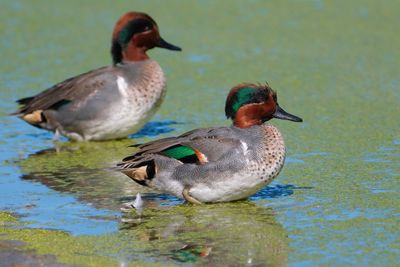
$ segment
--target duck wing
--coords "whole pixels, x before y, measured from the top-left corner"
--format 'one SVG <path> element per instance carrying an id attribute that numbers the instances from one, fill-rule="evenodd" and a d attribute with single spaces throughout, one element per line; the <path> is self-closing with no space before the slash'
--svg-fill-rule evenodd
<path id="1" fill-rule="evenodd" d="M 246 146 L 239 138 L 237 131 L 232 127 L 220 127 L 214 128 L 197 129 L 186 133 L 177 137 L 170 137 L 154 141 L 137 146 L 139 150 L 132 155 L 123 159 L 121 163 L 117 164 L 116 170 L 120 171 L 138 183 L 145 186 L 151 186 L 151 182 L 158 172 L 162 170 L 169 172 L 180 166 L 187 164 L 208 166 L 222 158 L 234 155 L 240 156 L 246 153 Z"/>
<path id="2" fill-rule="evenodd" d="M 183 163 L 198 163 L 202 164 L 219 160 L 223 156 L 243 148 L 242 142 L 239 139 L 236 132 L 230 127 L 219 127 L 217 128 L 208 128 L 192 130 L 177 137 L 171 137 L 157 140 L 137 146 L 139 150 L 129 157 L 124 158 L 121 164 L 130 162 L 131 161 L 136 161 L 140 158 L 144 158 L 148 159 L 150 155 L 154 154 L 161 155 L 179 160 Z"/>
<path id="3" fill-rule="evenodd" d="M 22 105 L 13 115 L 24 115 L 32 113 L 36 111 L 41 111 L 49 109 L 56 109 L 75 100 L 83 99 L 89 95 L 94 94 L 100 89 L 105 86 L 107 78 L 109 78 L 110 69 L 111 67 L 102 67 L 65 80 L 53 86 L 34 96 L 20 99 L 16 101 Z"/>

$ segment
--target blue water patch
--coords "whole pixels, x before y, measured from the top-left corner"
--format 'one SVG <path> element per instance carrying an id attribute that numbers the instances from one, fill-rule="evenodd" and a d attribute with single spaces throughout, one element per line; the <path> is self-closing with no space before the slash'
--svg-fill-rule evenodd
<path id="1" fill-rule="evenodd" d="M 316 0 L 312 1 L 312 3 L 315 9 L 319 11 L 321 11 L 323 9 L 324 5 L 323 1 L 321 0 Z"/>
<path id="2" fill-rule="evenodd" d="M 0 210 L 11 212 L 20 216 L 25 227 L 30 227 L 63 230 L 71 233 L 75 235 L 86 234 L 84 235 L 102 234 L 118 230 L 118 219 L 119 213 L 112 210 L 95 208 L 89 204 L 80 202 L 76 197 L 53 190 L 42 184 L 30 181 L 22 180 L 21 168 L 17 167 L 16 162 L 23 159 L 39 150 L 42 150 L 53 146 L 52 137 L 52 133 L 34 128 L 14 117 L 2 117 L 0 120 L 0 140 L 8 140 L 1 144 L 0 159 L 0 171 L 1 175 L 0 184 Z M 13 123 L 13 127 L 8 126 Z"/>
<path id="3" fill-rule="evenodd" d="M 394 171 L 390 169 L 385 169 L 387 170 L 383 170 L 380 173 L 390 176 L 391 177 L 386 177 L 378 179 L 374 179 L 373 181 L 365 181 L 361 184 L 372 193 L 376 194 L 385 193 L 393 193 L 400 192 L 400 187 L 394 187 L 391 185 L 396 183 L 398 174 L 394 172 Z M 374 171 L 373 174 L 378 174 L 379 172 Z"/>
<path id="4" fill-rule="evenodd" d="M 291 195 L 294 193 L 294 190 L 312 189 L 312 187 L 300 187 L 293 185 L 289 184 L 283 185 L 279 184 L 275 184 L 275 185 L 266 186 L 261 190 L 254 195 L 249 198 L 249 200 L 255 201 L 263 199 L 276 198 L 278 198 Z"/>
<path id="5" fill-rule="evenodd" d="M 369 13 L 369 9 L 366 7 L 360 7 L 359 10 L 359 12 L 358 12 L 361 17 L 368 17 Z"/>
<path id="6" fill-rule="evenodd" d="M 388 147 L 380 147 L 379 150 L 382 151 L 391 151 L 398 150 L 396 148 Z"/>
<path id="7" fill-rule="evenodd" d="M 331 155 L 331 153 L 325 152 L 320 152 L 317 151 L 313 152 L 293 154 L 286 158 L 286 163 L 305 163 L 305 160 L 304 160 L 300 158 L 317 157 L 323 157 Z"/>
<path id="8" fill-rule="evenodd" d="M 66 231 L 76 235 L 83 234 L 87 235 L 96 234 L 102 234 L 118 230 L 118 220 L 102 220 L 100 219 L 94 220 L 89 217 L 118 217 L 119 213 L 105 209 L 98 209 L 82 203 L 78 201 L 75 197 L 52 190 L 47 187 L 40 184 L 19 180 L 17 172 L 14 167 L 1 166 L 0 172 L 5 173 L 13 173 L 13 175 L 3 176 L 1 180 L 0 193 L 0 209 L 14 213 L 21 216 L 21 221 L 27 223 L 23 226 L 38 228 L 54 229 Z"/>
<path id="9" fill-rule="evenodd" d="M 286 163 L 304 163 L 304 160 L 299 159 L 290 157 L 287 157 L 285 160 Z"/>
<path id="10" fill-rule="evenodd" d="M 324 216 L 324 219 L 334 221 L 340 221 L 351 220 L 360 217 L 360 218 L 373 219 L 386 218 L 394 215 L 395 209 L 388 209 L 384 210 L 375 208 L 363 209 L 358 208 L 352 209 L 347 208 L 343 207 L 341 211 L 339 212 L 329 214 Z"/>
<path id="11" fill-rule="evenodd" d="M 369 153 L 364 156 L 364 162 L 381 163 L 387 163 L 392 162 L 392 158 L 397 154 L 400 154 L 395 152 L 394 151 L 394 150 L 386 148 L 384 149 L 380 149 L 379 152 L 375 153 Z"/>
<path id="12" fill-rule="evenodd" d="M 130 136 L 130 138 L 136 139 L 135 138 L 149 137 L 153 137 L 174 131 L 175 129 L 170 126 L 173 125 L 179 124 L 178 122 L 170 120 L 166 120 L 162 121 L 153 121 L 146 123 L 142 129 L 138 132 Z"/>
<path id="13" fill-rule="evenodd" d="M 187 57 L 189 61 L 198 63 L 201 62 L 211 62 L 212 60 L 211 56 L 207 55 L 200 55 L 196 54 L 192 54 Z"/>
<path id="14" fill-rule="evenodd" d="M 141 197 L 143 202 L 143 206 L 146 207 L 146 203 L 159 203 L 160 206 L 172 206 L 179 205 L 185 203 L 185 201 L 172 195 L 164 193 L 141 193 Z M 133 196 L 129 197 L 124 197 L 119 199 L 120 202 L 123 203 L 131 202 L 135 200 L 136 196 Z"/>
<path id="15" fill-rule="evenodd" d="M 379 158 L 373 158 L 372 157 L 364 159 L 365 162 L 380 163 L 387 163 L 392 161 L 388 160 L 387 160 Z"/>
<path id="16" fill-rule="evenodd" d="M 291 156 L 300 157 L 305 157 L 322 156 L 328 156 L 332 154 L 332 153 L 320 151 L 312 151 L 314 152 L 303 153 L 295 154 Z"/>

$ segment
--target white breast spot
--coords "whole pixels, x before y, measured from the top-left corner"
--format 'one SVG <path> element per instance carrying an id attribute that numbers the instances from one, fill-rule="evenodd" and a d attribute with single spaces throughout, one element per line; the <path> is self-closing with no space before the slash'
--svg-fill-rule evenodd
<path id="1" fill-rule="evenodd" d="M 243 150 L 244 155 L 246 155 L 248 152 L 248 146 L 245 142 L 241 141 L 241 145 Z"/>
<path id="2" fill-rule="evenodd" d="M 128 88 L 128 84 L 124 78 L 120 76 L 118 76 L 117 79 L 117 83 L 119 92 L 120 92 L 123 97 L 128 97 L 128 91 L 127 93 Z"/>

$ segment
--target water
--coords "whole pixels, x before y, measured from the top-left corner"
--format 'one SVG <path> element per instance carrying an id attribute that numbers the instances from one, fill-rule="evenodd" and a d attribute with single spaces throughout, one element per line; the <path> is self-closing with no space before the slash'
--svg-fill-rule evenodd
<path id="1" fill-rule="evenodd" d="M 168 264 L 172 265 L 245 266 L 341 266 L 345 265 L 372 266 L 396 266 L 400 260 L 399 230 L 400 125 L 398 121 L 400 113 L 400 55 L 399 18 L 397 12 L 400 6 L 397 2 L 353 1 L 250 2 L 234 1 L 171 2 L 141 1 L 111 4 L 105 1 L 97 1 L 95 5 L 78 1 L 50 2 L 2 1 L 0 11 L 1 24 L 0 101 L 0 210 L 10 212 L 18 217 L 12 228 L 1 226 L 1 257 L 13 250 L 12 257 L 20 262 L 30 255 L 54 255 L 53 264 L 86 265 Z M 174 197 L 139 187 L 123 175 L 112 171 L 114 164 L 134 151 L 129 145 L 181 133 L 194 128 L 229 124 L 223 113 L 224 101 L 229 88 L 241 82 L 266 82 L 278 91 L 279 104 L 286 110 L 303 118 L 305 123 L 299 124 L 282 121 L 271 121 L 283 132 L 288 150 L 288 158 L 283 171 L 273 183 L 246 201 L 204 206 L 191 206 Z M 112 62 L 109 55 L 110 35 L 116 19 L 127 10 L 139 10 L 147 12 L 155 18 L 165 39 L 184 48 L 181 54 L 159 49 L 152 51 L 151 56 L 161 64 L 168 77 L 168 94 L 160 110 L 144 130 L 127 140 L 80 144 L 63 142 L 54 144 L 50 133 L 36 129 L 7 114 L 17 109 L 14 100 L 34 94 L 63 79 Z M 137 192 L 141 192 L 146 206 L 141 214 L 120 212 L 122 204 L 133 200 Z M 22 247 L 30 251 L 18 253 Z"/>

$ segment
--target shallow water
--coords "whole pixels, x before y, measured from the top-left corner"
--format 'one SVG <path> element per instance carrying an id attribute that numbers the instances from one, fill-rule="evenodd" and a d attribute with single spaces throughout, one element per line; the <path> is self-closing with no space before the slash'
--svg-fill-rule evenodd
<path id="1" fill-rule="evenodd" d="M 400 113 L 400 39 L 398 32 L 400 4 L 394 1 L 333 1 L 274 1 L 186 2 L 137 1 L 113 4 L 98 0 L 95 5 L 78 1 L 59 2 L 35 1 L 2 1 L 0 11 L 1 50 L 0 73 L 1 100 L 0 105 L 0 210 L 16 214 L 18 222 L 0 224 L 0 256 L 23 262 L 32 253 L 37 253 L 37 260 L 49 260 L 42 255 L 50 254 L 51 264 L 57 265 L 156 264 L 216 266 L 331 266 L 355 265 L 362 266 L 396 266 L 400 260 L 399 231 L 400 125 L 398 121 Z M 224 100 L 230 86 L 243 82 L 268 82 L 278 93 L 280 105 L 290 112 L 303 118 L 305 123 L 299 124 L 283 121 L 272 121 L 284 134 L 288 152 L 285 168 L 274 182 L 246 201 L 198 207 L 187 205 L 177 198 L 145 189 L 110 168 L 117 162 L 134 151 L 129 145 L 184 132 L 193 128 L 229 124 L 223 113 Z M 167 96 L 160 110 L 144 130 L 125 140 L 80 144 L 64 142 L 53 144 L 51 134 L 34 128 L 7 114 L 17 109 L 14 100 L 34 94 L 63 79 L 111 62 L 109 54 L 110 34 L 116 19 L 127 10 L 141 10 L 149 13 L 156 19 L 166 40 L 183 48 L 183 53 L 155 50 L 150 55 L 158 61 L 166 72 L 169 86 Z M 133 200 L 137 192 L 141 192 L 145 202 L 145 208 L 142 214 L 120 212 L 122 204 Z M 28 250 L 19 254 L 22 245 Z"/>

